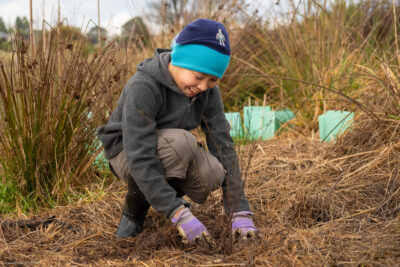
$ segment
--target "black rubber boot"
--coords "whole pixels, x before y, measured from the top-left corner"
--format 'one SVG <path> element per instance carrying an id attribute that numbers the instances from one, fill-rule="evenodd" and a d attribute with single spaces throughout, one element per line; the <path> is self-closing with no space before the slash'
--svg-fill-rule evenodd
<path id="1" fill-rule="evenodd" d="M 134 237 L 138 235 L 143 229 L 144 222 L 149 209 L 150 205 L 145 198 L 143 194 L 138 187 L 136 183 L 132 177 L 129 177 L 128 182 L 128 192 L 126 196 L 125 201 L 124 207 L 120 221 L 116 233 L 117 237 Z"/>

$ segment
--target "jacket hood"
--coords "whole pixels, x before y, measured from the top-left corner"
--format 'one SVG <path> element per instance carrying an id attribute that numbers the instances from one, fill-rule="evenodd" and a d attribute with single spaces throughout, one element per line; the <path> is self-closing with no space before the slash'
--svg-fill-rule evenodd
<path id="1" fill-rule="evenodd" d="M 168 69 L 168 65 L 171 60 L 171 51 L 173 50 L 167 49 L 163 49 L 157 48 L 153 58 L 147 58 L 142 62 L 138 64 L 137 70 L 145 73 L 151 77 L 164 86 L 180 94 L 184 94 L 174 81 Z"/>

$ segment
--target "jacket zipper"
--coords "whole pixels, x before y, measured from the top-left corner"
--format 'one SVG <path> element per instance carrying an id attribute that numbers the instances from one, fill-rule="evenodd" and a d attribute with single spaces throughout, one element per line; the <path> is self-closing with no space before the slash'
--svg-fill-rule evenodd
<path id="1" fill-rule="evenodd" d="M 185 98 L 187 99 L 187 105 L 186 105 L 184 113 L 178 125 L 178 129 L 179 128 L 182 126 L 182 122 L 183 123 L 185 118 L 188 111 L 190 112 L 190 108 L 193 103 L 197 97 L 196 95 L 195 97 L 193 97 L 190 101 L 189 98 Z"/>

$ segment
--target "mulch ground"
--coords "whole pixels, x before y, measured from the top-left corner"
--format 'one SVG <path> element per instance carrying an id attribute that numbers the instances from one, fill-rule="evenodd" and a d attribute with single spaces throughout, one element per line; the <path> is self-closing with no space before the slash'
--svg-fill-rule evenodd
<path id="1" fill-rule="evenodd" d="M 317 140 L 290 137 L 286 136 L 240 148 L 239 155 L 246 184 L 245 191 L 254 213 L 254 222 L 261 231 L 260 239 L 253 241 L 232 242 L 229 233 L 229 220 L 222 211 L 221 191 L 214 192 L 205 205 L 193 205 L 192 212 L 206 225 L 213 239 L 212 244 L 182 245 L 177 231 L 168 220 L 151 209 L 147 218 L 144 231 L 135 238 L 118 239 L 114 236 L 119 221 L 126 188 L 122 182 L 116 181 L 106 190 L 106 194 L 91 202 L 82 201 L 76 204 L 39 213 L 32 217 L 12 217 L 2 218 L 0 236 L 0 262 L 4 265 L 24 265 L 31 264 L 45 266 L 85 265 L 140 266 L 392 266 L 400 264 L 400 199 L 398 170 L 400 149 L 396 143 L 381 145 L 377 148 L 370 146 L 366 149 L 348 151 L 348 144 L 344 141 L 334 145 L 321 143 Z M 22 224 L 21 219 L 32 219 Z"/>

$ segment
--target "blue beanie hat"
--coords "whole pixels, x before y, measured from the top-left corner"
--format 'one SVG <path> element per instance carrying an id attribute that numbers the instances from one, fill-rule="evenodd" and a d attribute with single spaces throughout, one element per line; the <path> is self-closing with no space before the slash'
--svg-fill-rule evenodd
<path id="1" fill-rule="evenodd" d="M 180 32 L 175 44 L 171 55 L 172 59 L 171 61 L 172 65 L 200 72 L 222 78 L 228 66 L 230 59 L 230 47 L 228 34 L 223 24 L 219 22 L 207 19 L 198 19 L 184 27 L 184 29 Z"/>

